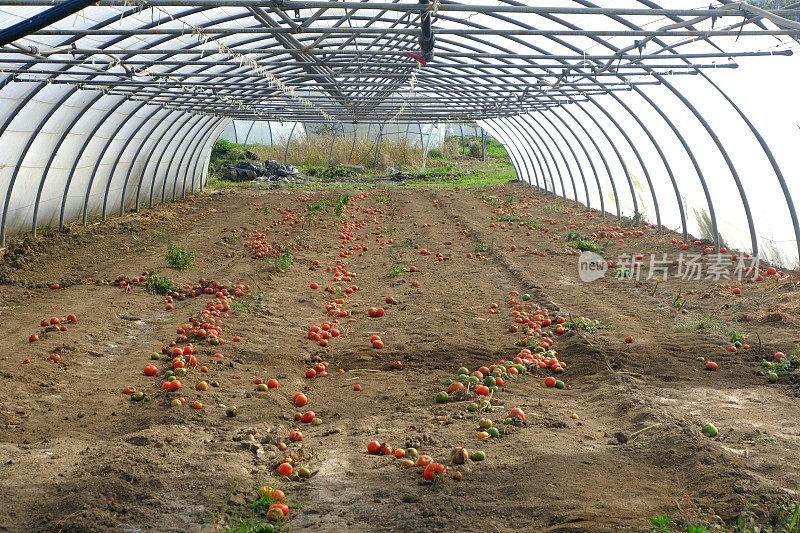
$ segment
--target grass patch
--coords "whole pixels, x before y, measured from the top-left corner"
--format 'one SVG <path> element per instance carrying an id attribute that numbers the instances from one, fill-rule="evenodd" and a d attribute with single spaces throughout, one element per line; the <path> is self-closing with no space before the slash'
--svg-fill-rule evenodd
<path id="1" fill-rule="evenodd" d="M 409 239 L 405 239 L 404 241 L 397 243 L 392 244 L 390 248 L 392 249 L 397 248 L 413 248 L 416 244 L 413 240 Z"/>
<path id="2" fill-rule="evenodd" d="M 241 234 L 235 233 L 231 233 L 224 237 L 225 238 L 223 239 L 232 244 L 237 244 L 243 238 Z"/>
<path id="3" fill-rule="evenodd" d="M 262 211 L 263 211 L 264 215 L 269 216 L 270 212 L 270 210 L 269 206 L 265 206 Z"/>
<path id="4" fill-rule="evenodd" d="M 168 243 L 166 258 L 167 263 L 173 268 L 181 270 L 191 269 L 194 261 L 194 251 L 190 249 L 181 247 L 175 244 L 173 241 L 169 240 Z"/>
<path id="5" fill-rule="evenodd" d="M 292 269 L 294 262 L 293 255 L 291 251 L 287 249 L 279 256 L 274 260 L 274 267 L 276 271 L 281 272 L 288 272 Z"/>
<path id="6" fill-rule="evenodd" d="M 582 251 L 590 251 L 604 256 L 610 241 L 607 241 L 601 245 L 589 239 L 585 238 L 579 233 L 573 230 L 568 233 L 567 240 L 573 248 Z"/>
<path id="7" fill-rule="evenodd" d="M 165 276 L 160 275 L 154 270 L 147 275 L 145 279 L 146 288 L 151 292 L 159 294 L 171 294 L 174 290 L 174 283 Z"/>
<path id="8" fill-rule="evenodd" d="M 744 341 L 743 335 L 727 324 L 716 318 L 711 316 L 705 316 L 699 315 L 685 319 L 676 325 L 677 331 L 701 331 L 705 330 L 718 331 L 727 337 L 731 343 Z"/>
<path id="9" fill-rule="evenodd" d="M 248 182 L 238 182 L 230 181 L 218 178 L 210 175 L 206 183 L 205 188 L 210 189 L 231 189 L 250 188 L 251 184 Z"/>
<path id="10" fill-rule="evenodd" d="M 566 209 L 563 205 L 556 203 L 546 203 L 542 205 L 542 209 L 549 212 L 556 213 L 564 213 Z"/>
<path id="11" fill-rule="evenodd" d="M 488 244 L 481 242 L 477 243 L 474 249 L 475 253 L 485 253 L 490 252 L 491 248 Z"/>
<path id="12" fill-rule="evenodd" d="M 259 313 L 271 314 L 270 312 L 261 302 L 261 298 L 256 299 L 249 295 L 232 301 L 230 305 L 233 310 L 253 316 L 255 316 Z"/>

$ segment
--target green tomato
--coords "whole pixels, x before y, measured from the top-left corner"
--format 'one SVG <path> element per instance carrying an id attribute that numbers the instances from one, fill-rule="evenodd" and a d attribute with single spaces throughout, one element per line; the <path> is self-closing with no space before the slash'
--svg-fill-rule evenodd
<path id="1" fill-rule="evenodd" d="M 151 355 L 151 359 L 154 360 L 159 360 L 161 356 L 160 355 L 159 353 L 155 352 L 154 351 Z"/>
<path id="2" fill-rule="evenodd" d="M 496 370 L 500 372 L 500 375 L 505 374 L 507 371 L 506 367 L 502 365 L 499 365 Z"/>
<path id="3" fill-rule="evenodd" d="M 502 372 L 498 369 L 495 369 L 491 374 L 490 376 L 495 378 L 500 377 L 502 376 Z"/>
<path id="4" fill-rule="evenodd" d="M 467 375 L 469 374 L 469 370 L 465 367 L 460 367 L 457 372 L 459 374 L 463 374 Z"/>
<path id="5" fill-rule="evenodd" d="M 702 433 L 705 434 L 710 437 L 714 437 L 718 435 L 718 430 L 714 425 L 710 423 L 706 423 L 702 428 Z"/>
<path id="6" fill-rule="evenodd" d="M 487 430 L 491 438 L 499 438 L 500 436 L 499 430 L 495 427 L 492 427 Z"/>
<path id="7" fill-rule="evenodd" d="M 479 379 L 475 376 L 470 376 L 468 380 L 471 384 L 476 385 L 479 383 Z"/>
<path id="8" fill-rule="evenodd" d="M 565 384 L 563 381 L 559 380 L 557 380 L 555 386 L 555 387 L 559 389 L 563 389 L 565 388 Z"/>
<path id="9" fill-rule="evenodd" d="M 768 375 L 769 382 L 773 382 L 771 383 L 777 382 L 779 378 L 778 374 L 774 372 L 770 372 Z"/>
<path id="10" fill-rule="evenodd" d="M 132 399 L 135 401 L 140 401 L 144 399 L 145 397 L 144 393 L 142 391 L 138 391 L 133 394 Z"/>
<path id="11" fill-rule="evenodd" d="M 503 423 L 507 425 L 510 424 L 511 424 L 512 420 L 511 418 L 506 418 Z"/>
<path id="12" fill-rule="evenodd" d="M 274 533 L 275 531 L 274 526 L 271 524 L 267 523 L 263 523 L 258 527 L 257 532 L 258 533 Z"/>
<path id="13" fill-rule="evenodd" d="M 447 386 L 451 385 L 454 381 L 453 379 L 449 379 L 445 381 L 445 383 Z"/>
<path id="14" fill-rule="evenodd" d="M 527 293 L 524 293 L 522 297 L 523 301 L 529 301 L 531 299 L 531 295 Z"/>
<path id="15" fill-rule="evenodd" d="M 449 397 L 448 393 L 443 391 L 437 394 L 435 398 L 436 403 L 444 403 L 448 401 Z"/>
<path id="16" fill-rule="evenodd" d="M 699 362 L 705 362 L 705 358 L 701 356 L 700 356 L 697 358 Z"/>
<path id="17" fill-rule="evenodd" d="M 165 377 L 168 378 L 175 375 L 175 373 L 173 370 L 169 370 L 165 372 Z"/>
<path id="18" fill-rule="evenodd" d="M 459 382 L 467 381 L 469 377 L 467 374 L 459 374 L 458 379 Z"/>
<path id="19" fill-rule="evenodd" d="M 491 420 L 487 418 L 481 418 L 479 421 L 479 427 L 482 429 L 487 429 L 491 428 L 493 424 Z"/>
<path id="20" fill-rule="evenodd" d="M 739 341 L 738 340 L 734 342 L 734 346 L 738 349 L 742 348 L 743 344 Z"/>
<path id="21" fill-rule="evenodd" d="M 497 392 L 499 389 L 499 387 L 495 385 L 489 387 L 491 393 Z"/>
<path id="22" fill-rule="evenodd" d="M 479 406 L 477 403 L 472 403 L 467 406 L 468 411 L 473 412 L 478 411 L 480 407 Z"/>
<path id="23" fill-rule="evenodd" d="M 476 451 L 471 454 L 470 459 L 473 461 L 483 461 L 486 457 L 486 455 L 484 451 Z"/>
<path id="24" fill-rule="evenodd" d="M 490 387 L 496 385 L 496 380 L 493 376 L 488 376 L 484 378 L 483 383 L 485 386 Z"/>

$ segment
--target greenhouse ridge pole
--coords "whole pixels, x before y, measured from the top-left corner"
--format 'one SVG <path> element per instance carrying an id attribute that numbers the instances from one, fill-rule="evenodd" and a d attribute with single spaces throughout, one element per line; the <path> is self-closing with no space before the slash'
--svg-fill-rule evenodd
<path id="1" fill-rule="evenodd" d="M 96 0 L 68 0 L 18 23 L 6 29 L 0 30 L 0 46 L 4 46 L 55 23 L 80 11 L 96 2 Z"/>

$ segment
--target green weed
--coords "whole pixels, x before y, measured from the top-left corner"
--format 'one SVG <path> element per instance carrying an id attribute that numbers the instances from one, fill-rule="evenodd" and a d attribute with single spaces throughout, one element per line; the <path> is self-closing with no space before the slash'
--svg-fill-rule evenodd
<path id="1" fill-rule="evenodd" d="M 194 251 L 190 249 L 181 247 L 175 244 L 173 241 L 169 240 L 168 243 L 166 258 L 167 263 L 173 268 L 183 270 L 190 269 L 194 261 Z"/>
<path id="2" fill-rule="evenodd" d="M 157 271 L 153 270 L 146 276 L 145 281 L 146 286 L 149 291 L 159 294 L 171 294 L 174 290 L 174 283 L 166 277 L 158 274 Z"/>
<path id="3" fill-rule="evenodd" d="M 276 271 L 281 272 L 288 272 L 292 269 L 294 262 L 293 255 L 291 251 L 287 249 L 279 256 L 274 260 L 274 267 Z"/>
<path id="4" fill-rule="evenodd" d="M 244 296 L 233 301 L 230 305 L 233 310 L 253 316 L 255 316 L 260 313 L 270 314 L 270 312 L 261 302 L 261 298 L 256 299 L 251 296 Z"/>
<path id="5" fill-rule="evenodd" d="M 402 265 L 398 264 L 394 264 L 390 266 L 390 267 L 387 273 L 387 277 L 396 277 L 401 275 L 407 271 L 406 267 Z"/>
<path id="6" fill-rule="evenodd" d="M 613 328 L 613 323 L 606 323 L 599 320 L 593 320 L 582 317 L 577 318 L 570 318 L 561 324 L 566 330 L 576 329 L 580 329 L 593 334 L 599 330 L 609 330 Z"/>
<path id="7" fill-rule="evenodd" d="M 707 330 L 718 331 L 727 337 L 731 343 L 738 342 L 742 342 L 744 339 L 743 335 L 727 324 L 716 318 L 711 316 L 701 316 L 699 315 L 688 318 L 677 324 L 676 329 L 680 331 L 698 331 Z"/>
<path id="8" fill-rule="evenodd" d="M 401 242 L 392 244 L 390 248 L 394 249 L 395 248 L 413 248 L 415 245 L 414 241 L 409 238 Z"/>
<path id="9" fill-rule="evenodd" d="M 581 234 L 573 230 L 568 233 L 567 240 L 573 248 L 582 251 L 590 251 L 600 255 L 604 255 L 610 242 L 608 241 L 601 245 L 589 239 L 582 237 Z"/>

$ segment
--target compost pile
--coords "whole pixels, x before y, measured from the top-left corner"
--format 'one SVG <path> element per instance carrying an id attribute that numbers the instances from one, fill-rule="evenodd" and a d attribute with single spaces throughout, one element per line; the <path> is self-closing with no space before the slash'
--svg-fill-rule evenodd
<path id="1" fill-rule="evenodd" d="M 274 160 L 262 162 L 258 161 L 242 161 L 235 164 L 226 166 L 224 170 L 226 178 L 232 181 L 284 182 L 287 183 L 306 181 L 299 177 L 299 172 L 298 168 L 292 165 L 283 165 Z"/>

